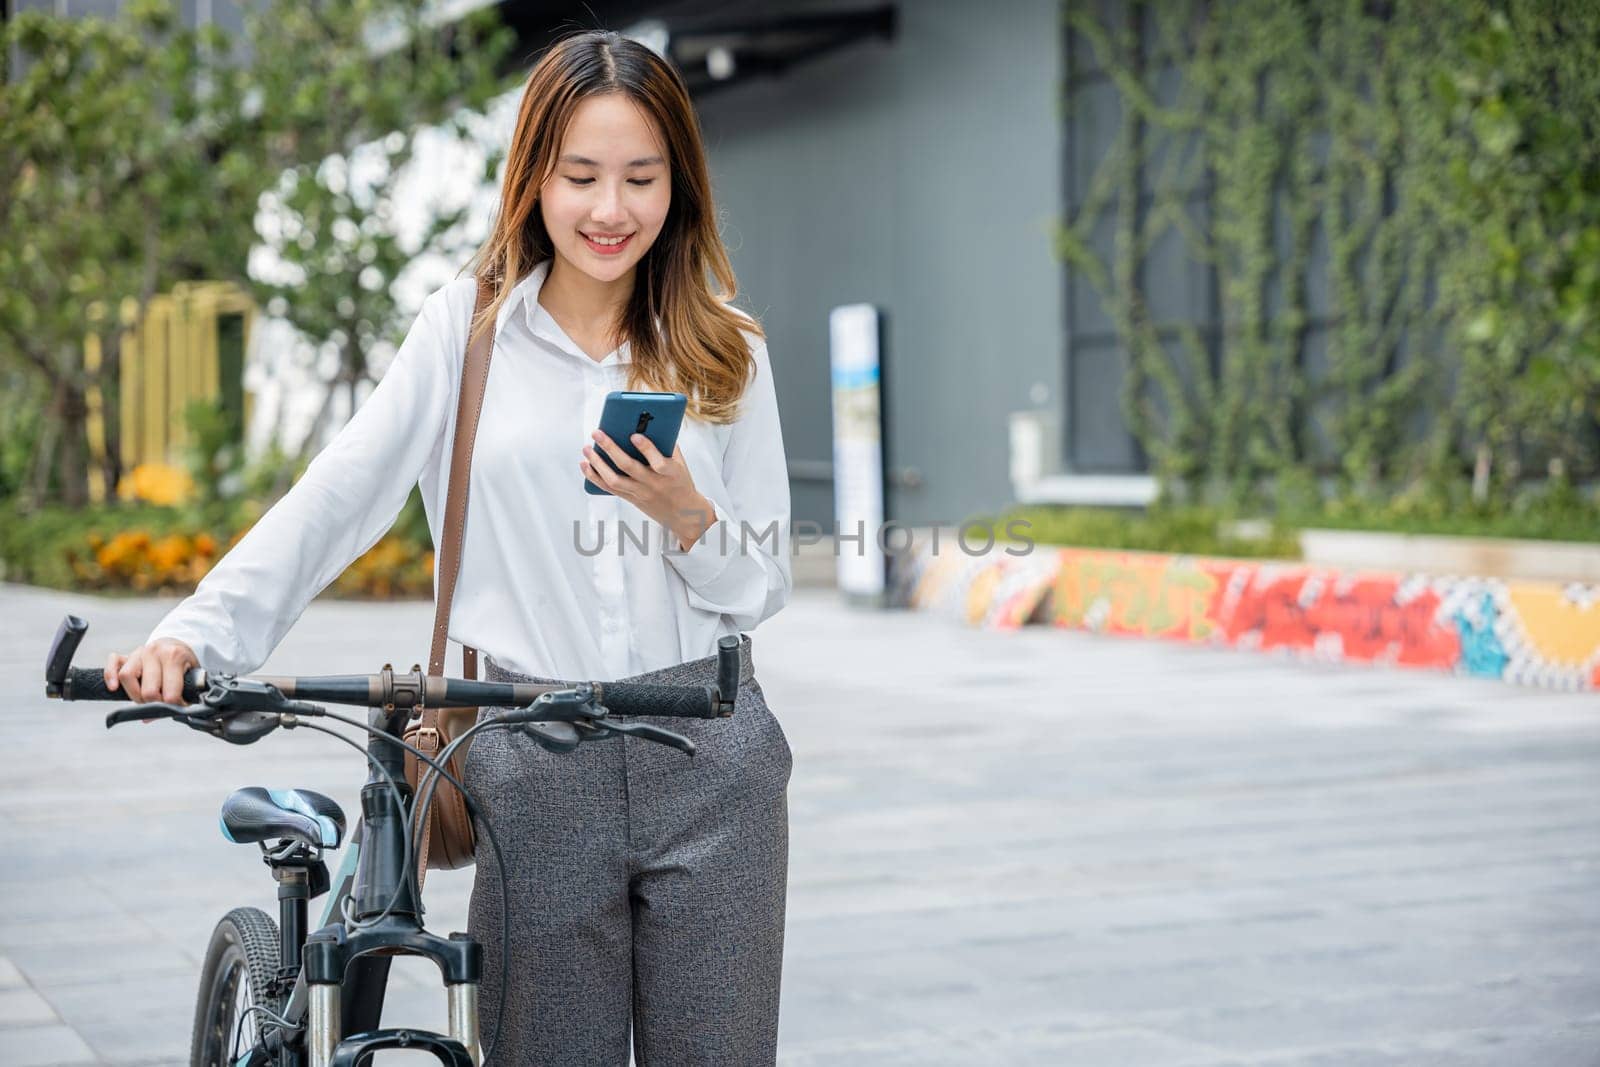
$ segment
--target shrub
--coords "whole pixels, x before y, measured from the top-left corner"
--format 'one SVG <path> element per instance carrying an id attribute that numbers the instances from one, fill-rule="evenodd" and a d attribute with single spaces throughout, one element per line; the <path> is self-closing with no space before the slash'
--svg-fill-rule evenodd
<path id="1" fill-rule="evenodd" d="M 427 598 L 432 596 L 434 552 L 430 549 L 392 534 L 382 539 L 347 568 L 334 584 L 334 591 L 345 596 L 380 599 L 401 598 Z"/>
<path id="2" fill-rule="evenodd" d="M 1249 558 L 1298 558 L 1299 550 L 1296 532 L 1281 524 L 1267 524 L 1256 537 L 1245 534 L 1221 512 L 1201 507 L 1160 506 L 1144 512 L 1078 507 L 1036 506 L 1016 508 L 1003 514 L 995 523 L 1003 530 L 1010 521 L 1024 520 L 1032 525 L 1026 534 L 1038 545 L 1064 545 Z"/>
<path id="3" fill-rule="evenodd" d="M 213 565 L 247 533 L 264 509 L 253 499 L 173 507 L 137 502 L 77 510 L 54 508 L 25 511 L 14 508 L 0 514 L 0 579 L 57 588 L 146 593 L 191 591 Z M 415 491 L 391 531 L 350 566 L 331 587 L 336 596 L 429 598 L 432 594 L 433 552 L 419 496 Z"/>
<path id="4" fill-rule="evenodd" d="M 178 532 L 155 538 L 143 530 L 125 530 L 114 535 L 108 540 L 96 532 L 85 536 L 86 552 L 74 546 L 65 548 L 66 558 L 80 586 L 93 589 L 128 589 L 141 592 L 191 589 L 207 573 L 217 557 L 217 540 L 209 534 L 202 533 L 190 536 Z"/>

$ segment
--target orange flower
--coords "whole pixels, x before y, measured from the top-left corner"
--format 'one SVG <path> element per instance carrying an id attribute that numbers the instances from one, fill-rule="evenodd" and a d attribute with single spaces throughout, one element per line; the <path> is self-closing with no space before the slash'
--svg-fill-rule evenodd
<path id="1" fill-rule="evenodd" d="M 192 480 L 186 472 L 179 468 L 166 464 L 146 463 L 136 466 L 125 475 L 118 488 L 119 496 L 162 505 L 173 505 L 183 503 L 193 495 L 194 489 Z"/>
<path id="2" fill-rule="evenodd" d="M 95 553 L 96 562 L 105 573 L 126 578 L 134 573 L 142 558 L 144 549 L 149 543 L 148 535 L 133 531 L 123 531 L 101 546 Z"/>
<path id="3" fill-rule="evenodd" d="M 147 554 L 148 560 L 158 579 L 165 580 L 185 565 L 192 555 L 192 547 L 188 538 L 180 534 L 174 534 L 163 538 L 150 545 Z"/>

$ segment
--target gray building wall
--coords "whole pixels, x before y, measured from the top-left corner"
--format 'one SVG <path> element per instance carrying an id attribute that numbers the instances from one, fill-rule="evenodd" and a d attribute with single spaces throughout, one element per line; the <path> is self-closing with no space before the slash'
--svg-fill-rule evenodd
<path id="1" fill-rule="evenodd" d="M 886 367 L 890 464 L 920 473 L 919 488 L 891 488 L 889 516 L 907 522 L 955 520 L 1009 503 L 1007 414 L 1015 410 L 1061 404 L 1063 275 L 1050 238 L 1061 197 L 1060 33 L 1058 0 L 903 0 L 896 39 L 860 43 L 799 66 L 779 77 L 736 86 L 699 101 L 718 199 L 745 306 L 758 314 L 767 330 L 790 460 L 831 460 L 827 315 L 835 305 L 864 301 L 880 306 L 887 316 Z M 794 517 L 832 522 L 831 485 L 795 480 Z"/>

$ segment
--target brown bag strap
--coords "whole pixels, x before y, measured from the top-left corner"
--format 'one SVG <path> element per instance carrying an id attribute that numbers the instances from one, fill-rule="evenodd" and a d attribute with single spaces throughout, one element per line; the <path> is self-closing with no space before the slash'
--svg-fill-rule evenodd
<path id="1" fill-rule="evenodd" d="M 484 398 L 495 332 L 492 325 L 469 344 L 465 356 L 460 386 L 444 522 L 435 618 L 427 674 L 431 676 L 443 675 L 448 626 L 462 551 L 472 454 Z M 417 747 L 431 758 L 443 749 L 438 729 L 438 709 L 425 708 L 421 718 L 422 731 L 416 736 Z M 496 292 L 493 283 L 479 277 L 473 314 L 469 324 L 469 335 L 480 314 L 492 301 Z M 419 892 L 425 878 L 432 834 L 429 830 L 421 833 L 417 859 Z M 477 650 L 463 645 L 463 676 L 471 680 L 477 678 Z"/>
<path id="2" fill-rule="evenodd" d="M 443 674 L 449 620 L 461 558 L 473 448 L 484 399 L 495 333 L 492 325 L 468 345 L 460 385 L 445 515 L 435 619 L 427 674 L 434 677 Z M 494 299 L 495 289 L 492 281 L 480 278 L 470 330 L 482 311 Z M 463 646 L 463 674 L 470 679 L 477 678 L 477 649 Z M 437 709 L 424 709 L 423 720 L 426 726 L 435 726 Z"/>

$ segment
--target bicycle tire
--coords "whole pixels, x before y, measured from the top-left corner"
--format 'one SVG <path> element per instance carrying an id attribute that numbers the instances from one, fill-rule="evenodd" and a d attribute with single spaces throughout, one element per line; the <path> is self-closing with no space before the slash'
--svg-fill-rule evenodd
<path id="1" fill-rule="evenodd" d="M 245 1005 L 257 1005 L 280 1014 L 284 998 L 270 994 L 280 964 L 280 944 L 277 923 L 259 908 L 244 907 L 231 910 L 215 927 L 204 959 L 191 1042 L 191 1067 L 233 1067 L 238 1057 L 255 1044 L 261 1032 L 259 1014 L 246 1023 L 240 1048 L 234 1049 L 235 1034 Z"/>

